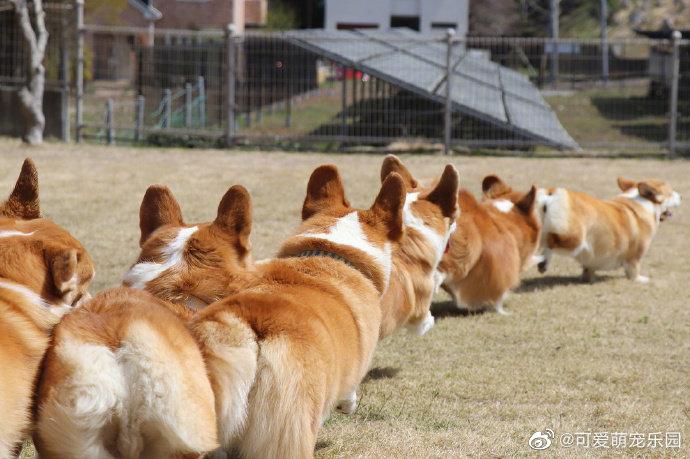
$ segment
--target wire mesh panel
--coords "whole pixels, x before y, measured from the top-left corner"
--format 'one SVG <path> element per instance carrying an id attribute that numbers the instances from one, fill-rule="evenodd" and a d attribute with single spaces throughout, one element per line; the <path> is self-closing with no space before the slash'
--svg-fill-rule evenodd
<path id="1" fill-rule="evenodd" d="M 603 66 L 602 42 L 590 40 L 560 40 L 553 42 L 546 39 L 468 39 L 468 48 L 486 50 L 492 60 L 529 78 L 539 90 L 565 129 L 581 147 L 592 149 L 660 149 L 668 143 L 669 103 L 668 82 L 662 77 L 655 77 L 653 59 L 668 60 L 668 42 L 663 40 L 618 40 L 608 42 L 608 66 Z M 557 58 L 557 66 L 550 65 L 553 58 Z"/>
<path id="2" fill-rule="evenodd" d="M 406 29 L 337 31 L 305 30 L 278 33 L 250 32 L 236 37 L 223 32 L 85 26 L 83 135 L 96 141 L 143 142 L 162 144 L 226 143 L 241 144 L 319 144 L 330 147 L 364 144 L 380 146 L 397 142 L 439 144 L 449 129 L 451 143 L 458 147 L 519 149 L 658 150 L 669 147 L 673 50 L 670 39 L 611 40 L 604 45 L 598 40 L 559 40 L 520 38 L 449 38 L 444 35 L 423 35 Z M 50 37 L 46 66 L 49 85 L 65 88 L 76 64 L 74 11 L 70 2 L 47 5 Z M 12 10 L 7 0 L 0 0 L 0 85 L 16 87 L 25 80 L 26 49 L 17 32 Z M 676 141 L 679 149 L 690 146 L 690 125 L 687 102 L 690 91 L 690 46 L 681 40 L 679 51 L 680 70 Z M 444 112 L 450 109 L 450 123 L 446 125 Z"/>
<path id="3" fill-rule="evenodd" d="M 371 38 L 363 37 L 354 41 L 347 37 L 333 37 L 321 42 L 330 52 L 308 46 L 289 34 L 248 34 L 241 42 L 242 61 L 245 65 L 239 79 L 238 134 L 242 142 L 270 141 L 276 138 L 296 138 L 347 143 L 387 143 L 394 139 L 424 138 L 429 141 L 438 141 L 443 137 L 442 106 L 437 97 L 432 100 L 418 95 L 404 86 L 376 76 L 373 72 L 406 72 L 409 78 L 429 79 L 428 84 L 435 84 L 438 70 L 431 74 L 404 59 L 379 59 L 369 67 L 350 63 L 343 56 L 359 55 L 361 59 L 389 49 Z M 401 40 L 398 44 L 403 47 L 415 45 L 411 40 Z"/>
<path id="4" fill-rule="evenodd" d="M 109 130 L 114 130 L 115 141 L 133 141 L 165 144 L 179 142 L 180 137 L 188 141 L 218 137 L 222 134 L 226 116 L 224 101 L 226 69 L 225 41 L 221 33 L 201 33 L 159 30 L 152 36 L 147 29 L 87 27 L 85 57 L 84 136 L 107 142 Z M 112 113 L 107 112 L 108 101 L 111 101 Z"/>
<path id="5" fill-rule="evenodd" d="M 45 135 L 67 138 L 69 114 L 68 110 L 69 86 L 75 62 L 74 47 L 74 27 L 72 3 L 64 1 L 43 2 L 48 40 L 44 62 L 45 78 L 44 112 L 46 118 Z M 29 68 L 29 46 L 19 27 L 14 6 L 8 0 L 0 0 L 0 134 L 22 135 L 23 131 L 22 120 L 20 116 L 18 90 L 28 84 Z M 28 8 L 31 21 L 36 22 L 32 4 Z"/>

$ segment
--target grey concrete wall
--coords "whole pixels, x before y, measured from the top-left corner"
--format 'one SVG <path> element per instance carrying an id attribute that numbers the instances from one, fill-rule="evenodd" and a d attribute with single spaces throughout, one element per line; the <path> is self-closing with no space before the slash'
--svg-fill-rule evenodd
<path id="1" fill-rule="evenodd" d="M 378 29 L 385 30 L 389 28 L 391 16 L 397 15 L 420 16 L 420 32 L 425 33 L 432 32 L 432 23 L 457 23 L 457 36 L 465 36 L 468 30 L 469 0 L 331 0 L 326 0 L 325 21 L 325 28 L 329 30 L 336 30 L 338 23 L 376 24 Z"/>

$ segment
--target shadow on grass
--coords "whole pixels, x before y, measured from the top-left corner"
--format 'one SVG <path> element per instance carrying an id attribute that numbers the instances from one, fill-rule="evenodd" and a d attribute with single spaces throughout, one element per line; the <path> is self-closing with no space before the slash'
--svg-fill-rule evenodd
<path id="1" fill-rule="evenodd" d="M 591 99 L 592 103 L 603 116 L 612 120 L 633 120 L 642 117 L 665 117 L 668 105 L 665 100 L 661 101 L 642 96 L 596 96 Z"/>
<path id="2" fill-rule="evenodd" d="M 330 447 L 332 444 L 332 442 L 327 440 L 318 440 L 315 446 L 315 450 L 319 451 L 318 450 Z"/>
<path id="3" fill-rule="evenodd" d="M 588 283 L 584 282 L 580 276 L 570 276 L 544 275 L 546 276 L 524 279 L 521 284 L 515 291 L 519 293 L 527 293 L 539 290 L 548 289 L 560 286 L 575 285 L 587 285 Z M 591 283 L 594 284 L 607 281 L 613 278 L 613 276 L 607 275 L 596 275 Z"/>
<path id="4" fill-rule="evenodd" d="M 400 371 L 400 369 L 396 367 L 375 367 L 370 370 L 364 379 L 364 382 L 373 380 L 390 379 L 394 378 Z"/>
<path id="5" fill-rule="evenodd" d="M 457 307 L 453 301 L 445 301 L 441 302 L 432 303 L 430 310 L 435 319 L 441 319 L 449 317 L 463 317 L 481 314 L 483 314 L 488 311 L 486 310 L 471 311 L 467 309 Z"/>

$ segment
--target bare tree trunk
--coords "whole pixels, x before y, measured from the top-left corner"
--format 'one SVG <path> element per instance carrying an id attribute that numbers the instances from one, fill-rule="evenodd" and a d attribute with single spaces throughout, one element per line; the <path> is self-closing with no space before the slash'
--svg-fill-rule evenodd
<path id="1" fill-rule="evenodd" d="M 45 81 L 45 69 L 43 65 L 48 38 L 48 34 L 45 24 L 45 15 L 42 4 L 42 0 L 33 0 L 34 13 L 36 26 L 36 31 L 32 25 L 27 0 L 10 0 L 14 5 L 18 23 L 23 36 L 29 47 L 29 67 L 26 84 L 19 92 L 22 113 L 26 123 L 26 130 L 23 138 L 25 142 L 33 145 L 42 143 L 45 124 L 45 117 L 43 111 L 43 101 Z"/>

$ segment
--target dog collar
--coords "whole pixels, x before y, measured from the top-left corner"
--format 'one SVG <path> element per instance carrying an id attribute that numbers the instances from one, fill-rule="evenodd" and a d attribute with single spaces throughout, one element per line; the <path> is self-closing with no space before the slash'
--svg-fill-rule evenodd
<path id="1" fill-rule="evenodd" d="M 351 261 L 341 255 L 333 252 L 322 250 L 306 250 L 294 255 L 298 258 L 315 257 L 326 257 L 331 258 L 344 263 L 350 267 L 359 270 Z"/>

